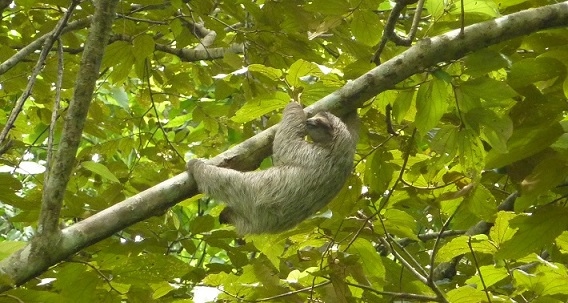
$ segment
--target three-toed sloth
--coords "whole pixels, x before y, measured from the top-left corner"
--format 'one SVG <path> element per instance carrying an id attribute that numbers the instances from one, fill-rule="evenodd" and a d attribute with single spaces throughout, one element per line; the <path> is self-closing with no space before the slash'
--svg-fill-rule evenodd
<path id="1" fill-rule="evenodd" d="M 282 120 L 277 129 L 273 144 L 273 167 L 261 171 L 244 172 L 208 165 L 197 159 L 190 160 L 187 165 L 188 172 L 192 175 L 197 184 L 199 191 L 228 204 L 221 214 L 221 220 L 234 224 L 239 234 L 276 233 L 290 229 L 329 203 L 341 189 L 352 170 L 357 140 L 358 121 L 356 112 L 350 113 L 345 122 L 329 112 L 321 112 L 308 119 L 299 103 L 291 102 L 284 110 Z M 312 143 L 305 140 L 306 134 L 311 138 Z"/>

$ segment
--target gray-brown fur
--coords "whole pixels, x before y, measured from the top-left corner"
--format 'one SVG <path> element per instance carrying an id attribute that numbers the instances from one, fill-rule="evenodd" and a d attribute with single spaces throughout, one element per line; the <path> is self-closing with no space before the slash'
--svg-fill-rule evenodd
<path id="1" fill-rule="evenodd" d="M 307 120 L 301 106 L 297 103 L 291 103 L 285 108 L 282 120 L 275 135 L 273 146 L 273 167 L 265 170 L 249 172 L 240 172 L 235 170 L 208 165 L 199 160 L 191 160 L 187 166 L 189 173 L 192 173 L 200 191 L 214 198 L 225 202 L 227 207 L 221 216 L 236 226 L 238 234 L 275 233 L 290 229 L 329 203 L 341 189 L 352 169 L 357 137 L 357 120 L 356 113 L 351 114 L 349 127 L 337 117 L 327 112 L 320 113 Z M 303 140 L 308 134 L 314 143 Z"/>

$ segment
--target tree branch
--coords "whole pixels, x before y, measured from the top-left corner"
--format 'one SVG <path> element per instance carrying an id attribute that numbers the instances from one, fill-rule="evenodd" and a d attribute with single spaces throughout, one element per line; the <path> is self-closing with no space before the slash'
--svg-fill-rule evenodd
<path id="1" fill-rule="evenodd" d="M 61 251 L 52 249 L 59 246 L 61 235 L 58 224 L 64 193 L 74 165 L 77 149 L 81 139 L 84 124 L 92 97 L 100 66 L 104 52 L 104 48 L 99 46 L 106 44 L 110 33 L 117 1 L 109 0 L 101 0 L 96 3 L 96 9 L 90 31 L 85 44 L 85 48 L 78 73 L 73 97 L 68 109 L 59 146 L 50 170 L 48 181 L 44 186 L 40 216 L 36 235 L 26 247 L 12 256 L 21 261 L 9 267 L 0 266 L 0 276 L 3 281 L 0 290 L 5 290 L 5 281 L 10 281 L 19 285 L 21 277 L 31 278 L 61 260 Z M 27 261 L 31 262 L 32 266 L 26 266 Z"/>
<path id="2" fill-rule="evenodd" d="M 44 66 L 48 55 L 51 50 L 54 43 L 59 39 L 63 29 L 64 29 L 75 8 L 80 3 L 75 0 L 70 5 L 64 15 L 59 21 L 54 30 L 49 34 L 45 40 L 45 43 L 30 77 L 25 90 L 17 101 L 8 118 L 3 130 L 0 133 L 0 145 L 2 145 L 6 139 L 10 130 L 11 130 L 26 101 L 31 94 L 37 78 Z"/>
<path id="3" fill-rule="evenodd" d="M 42 47 L 42 46 L 53 34 L 58 29 L 54 29 L 53 31 L 45 34 L 37 39 L 33 42 L 27 45 L 21 49 L 15 54 L 5 61 L 0 64 L 0 75 L 5 73 L 29 55 Z M 61 31 L 61 35 L 68 32 L 86 27 L 91 23 L 92 17 L 88 17 L 86 18 L 68 23 Z"/>
<path id="4" fill-rule="evenodd" d="M 412 75 L 440 62 L 458 59 L 469 52 L 516 37 L 529 34 L 544 29 L 568 25 L 568 2 L 546 6 L 509 15 L 493 20 L 465 27 L 465 35 L 460 37 L 460 29 L 433 38 L 423 40 L 403 53 L 375 68 L 359 78 L 349 82 L 339 90 L 323 98 L 305 110 L 312 113 L 324 110 L 348 111 L 360 106 L 363 102 Z M 148 218 L 166 208 L 172 206 L 196 193 L 195 183 L 187 173 L 182 173 L 100 212 L 63 230 L 59 242 L 51 244 L 50 249 L 53 253 L 50 259 L 30 257 L 30 244 L 0 262 L 0 291 L 12 288 L 4 281 L 11 280 L 13 284 L 19 285 L 39 274 L 48 267 L 64 259 L 70 255 L 135 223 Z M 209 163 L 240 169 L 254 168 L 262 159 L 270 153 L 275 127 L 271 127 L 212 159 Z"/>

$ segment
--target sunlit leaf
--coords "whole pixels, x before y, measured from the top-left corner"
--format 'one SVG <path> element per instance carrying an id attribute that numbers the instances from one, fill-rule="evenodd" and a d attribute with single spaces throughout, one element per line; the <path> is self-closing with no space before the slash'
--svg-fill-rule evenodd
<path id="1" fill-rule="evenodd" d="M 369 10 L 356 10 L 353 14 L 353 18 L 351 24 L 351 29 L 356 39 L 361 42 L 369 46 L 374 46 L 379 42 L 383 28 L 379 18 L 375 13 Z"/>
<path id="2" fill-rule="evenodd" d="M 447 298 L 450 302 L 461 303 L 473 303 L 486 302 L 487 296 L 485 292 L 481 290 L 478 290 L 470 286 L 464 286 L 459 288 L 451 290 L 447 293 Z"/>
<path id="3" fill-rule="evenodd" d="M 349 249 L 348 252 L 355 254 L 359 257 L 363 266 L 364 271 L 368 276 L 380 279 L 384 279 L 385 269 L 380 257 L 371 243 L 366 240 L 359 238 L 353 244 Z"/>
<path id="4" fill-rule="evenodd" d="M 17 251 L 25 246 L 26 244 L 25 242 L 15 241 L 2 241 L 4 242 L 0 242 L 0 259 L 4 259 L 8 257 L 11 254 Z"/>
<path id="5" fill-rule="evenodd" d="M 433 80 L 420 86 L 417 94 L 416 103 L 416 125 L 420 133 L 424 134 L 435 126 L 439 121 L 446 110 L 448 103 L 448 84 L 441 80 L 433 79 Z"/>
<path id="6" fill-rule="evenodd" d="M 490 231 L 490 236 L 491 240 L 495 242 L 495 245 L 499 246 L 503 243 L 509 240 L 513 236 L 515 229 L 511 228 L 509 223 L 511 219 L 515 218 L 516 216 L 514 213 L 501 211 L 497 213 L 497 218 L 496 218 L 493 226 Z"/>
<path id="7" fill-rule="evenodd" d="M 290 98 L 286 93 L 278 92 L 273 95 L 251 100 L 249 101 L 234 114 L 236 115 L 230 119 L 236 122 L 241 123 L 248 122 L 270 112 L 283 108 L 286 104 L 290 102 Z"/>
<path id="8" fill-rule="evenodd" d="M 469 285 L 476 285 L 478 290 L 483 290 L 483 287 L 488 287 L 492 286 L 497 283 L 509 276 L 508 270 L 504 267 L 497 267 L 493 265 L 489 265 L 487 266 L 483 266 L 479 268 L 480 273 L 483 278 L 483 283 L 481 280 L 481 276 L 475 276 L 471 278 L 466 281 Z"/>
<path id="9" fill-rule="evenodd" d="M 288 84 L 293 87 L 303 86 L 304 82 L 300 78 L 307 75 L 313 75 L 318 76 L 323 74 L 317 65 L 313 63 L 302 60 L 298 60 L 291 65 L 288 73 L 285 78 Z"/>
<path id="10" fill-rule="evenodd" d="M 553 242 L 555 238 L 568 228 L 568 213 L 565 209 L 550 205 L 547 207 L 543 208 L 529 216 L 520 216 L 511 220 L 510 227 L 518 229 L 511 239 L 501 245 L 496 255 L 499 259 L 517 259 L 546 246 Z"/>
<path id="11" fill-rule="evenodd" d="M 105 165 L 91 161 L 86 161 L 81 163 L 82 166 L 87 169 L 111 181 L 118 183 L 120 183 L 120 181 Z"/>

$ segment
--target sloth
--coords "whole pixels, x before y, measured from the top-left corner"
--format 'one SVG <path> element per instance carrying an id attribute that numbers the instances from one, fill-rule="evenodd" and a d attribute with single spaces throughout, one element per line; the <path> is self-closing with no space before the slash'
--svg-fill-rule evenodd
<path id="1" fill-rule="evenodd" d="M 284 110 L 282 120 L 278 126 L 273 143 L 273 166 L 265 170 L 244 172 L 208 165 L 199 159 L 193 159 L 188 162 L 187 169 L 196 182 L 199 191 L 217 200 L 223 201 L 227 205 L 220 215 L 220 222 L 234 224 L 238 235 L 269 233 L 278 233 L 292 228 L 328 204 L 342 188 L 352 169 L 357 140 L 358 119 L 356 112 L 349 114 L 345 123 L 338 117 L 328 112 L 321 112 L 308 119 L 299 103 L 291 102 Z M 306 134 L 312 142 L 305 141 Z"/>

